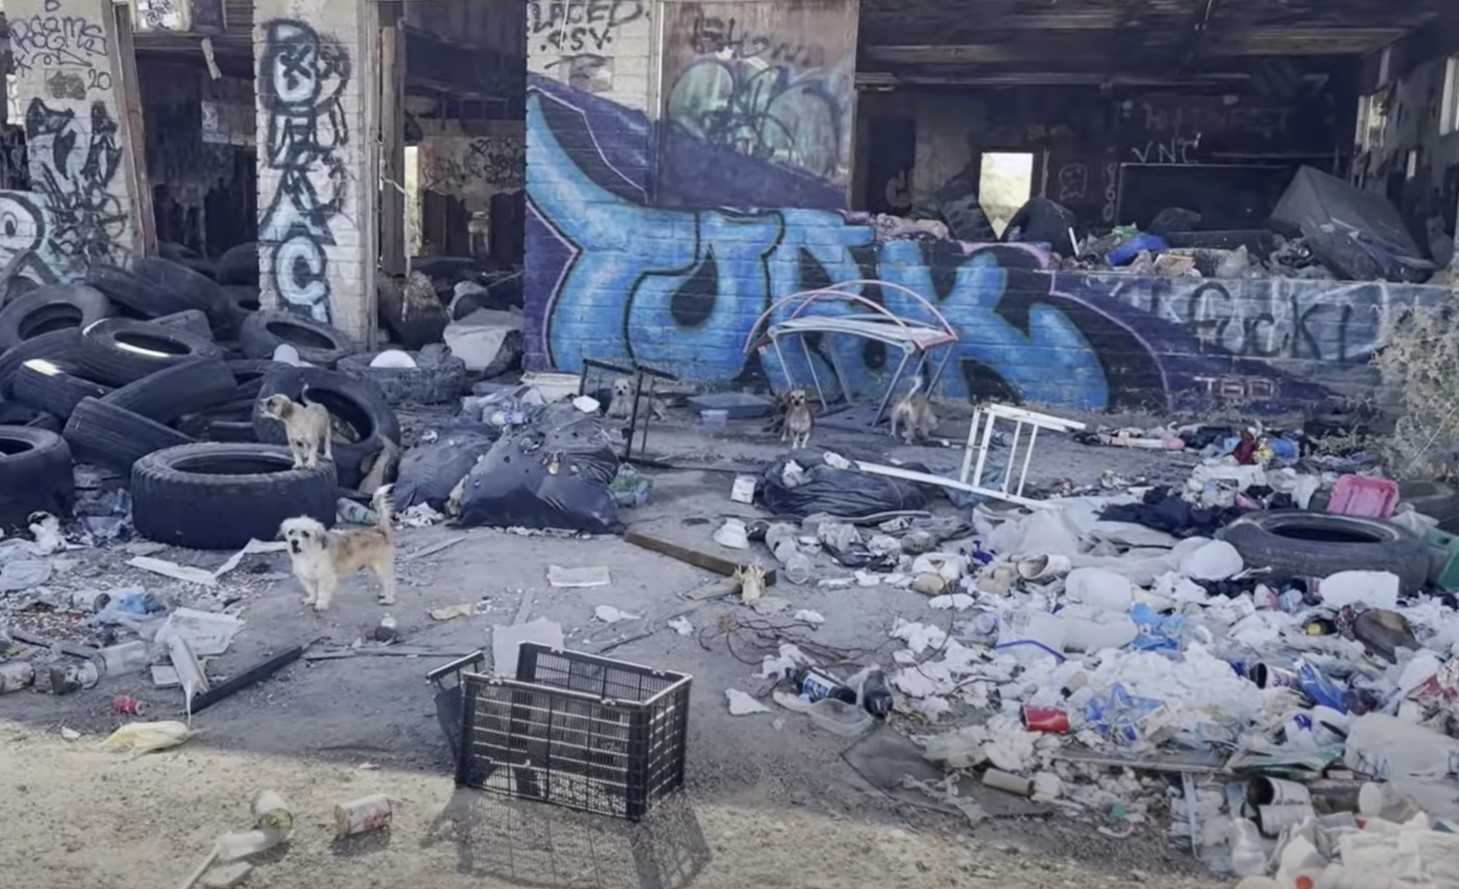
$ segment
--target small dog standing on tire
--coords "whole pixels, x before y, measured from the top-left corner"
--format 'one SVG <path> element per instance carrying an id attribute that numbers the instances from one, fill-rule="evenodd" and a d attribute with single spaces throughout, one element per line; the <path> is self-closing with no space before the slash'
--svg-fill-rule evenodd
<path id="1" fill-rule="evenodd" d="M 381 589 L 377 604 L 390 605 L 395 603 L 396 587 L 392 525 L 393 503 L 390 497 L 391 486 L 387 485 L 377 490 L 371 502 L 378 516 L 373 527 L 343 531 L 328 530 L 319 521 L 307 516 L 290 518 L 281 523 L 279 535 L 287 544 L 294 574 L 305 590 L 304 604 L 313 606 L 316 611 L 325 611 L 332 602 L 340 576 L 369 567 L 380 579 Z"/>
<path id="2" fill-rule="evenodd" d="M 785 399 L 785 414 L 783 423 L 781 441 L 789 441 L 793 449 L 807 447 L 814 425 L 814 415 L 811 409 L 809 396 L 806 390 L 797 388 L 787 392 Z"/>
<path id="3" fill-rule="evenodd" d="M 326 460 L 333 462 L 331 426 L 331 415 L 322 404 L 305 402 L 308 393 L 301 393 L 301 402 L 295 402 L 285 394 L 274 394 L 265 400 L 262 411 L 267 416 L 279 421 L 284 427 L 288 445 L 293 456 L 295 469 L 304 468 L 312 469 L 318 467 L 318 456 L 321 448 Z"/>
<path id="4" fill-rule="evenodd" d="M 890 419 L 890 429 L 892 437 L 897 437 L 900 425 L 901 436 L 906 444 L 910 445 L 928 438 L 934 433 L 938 424 L 938 419 L 932 408 L 929 396 L 923 389 L 925 384 L 924 378 L 920 376 L 915 377 L 910 391 L 893 409 Z"/>

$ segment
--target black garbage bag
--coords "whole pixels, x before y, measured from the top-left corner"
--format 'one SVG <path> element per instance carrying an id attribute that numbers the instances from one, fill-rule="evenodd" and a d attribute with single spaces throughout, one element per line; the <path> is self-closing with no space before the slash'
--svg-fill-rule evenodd
<path id="1" fill-rule="evenodd" d="M 620 465 L 611 440 L 598 415 L 585 413 L 565 402 L 546 405 L 534 413 L 525 425 L 506 431 L 468 474 L 458 523 L 464 526 L 488 525 L 562 529 L 592 533 L 618 533 L 622 526 L 610 485 Z"/>
<path id="2" fill-rule="evenodd" d="M 791 458 L 786 457 L 777 460 L 765 471 L 761 491 L 765 507 L 777 515 L 805 516 L 817 513 L 823 513 L 842 518 L 857 518 L 892 511 L 921 510 L 926 506 L 926 498 L 921 488 L 911 482 L 866 473 L 851 469 L 837 469 L 821 462 L 797 461 L 803 468 L 803 480 L 793 486 L 786 484 L 785 469 Z"/>
<path id="3" fill-rule="evenodd" d="M 1077 216 L 1067 208 L 1050 199 L 1035 197 L 1026 202 L 1009 222 L 1001 239 L 1006 242 L 1029 242 L 1050 244 L 1056 253 L 1067 253 L 1066 248 L 1072 248 L 1071 231 L 1077 224 Z"/>
<path id="4" fill-rule="evenodd" d="M 480 457 L 488 452 L 499 435 L 499 431 L 481 424 L 473 427 L 437 430 L 436 441 L 411 447 L 401 458 L 393 494 L 398 508 L 403 509 L 425 502 L 438 511 L 442 509 L 452 490 L 468 473 Z"/>

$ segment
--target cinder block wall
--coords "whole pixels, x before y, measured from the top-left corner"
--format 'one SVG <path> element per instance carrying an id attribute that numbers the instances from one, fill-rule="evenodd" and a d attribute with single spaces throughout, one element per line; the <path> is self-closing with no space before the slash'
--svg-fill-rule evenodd
<path id="1" fill-rule="evenodd" d="M 943 394 L 1085 408 L 1207 409 L 1222 405 L 1277 409 L 1315 403 L 1333 392 L 1369 392 L 1379 379 L 1368 363 L 1394 310 L 1417 303 L 1436 304 L 1449 298 L 1444 288 L 1374 283 L 1173 280 L 1051 271 L 1047 255 L 1030 247 L 881 239 L 871 222 L 844 214 L 845 190 L 809 172 L 661 123 L 655 81 L 661 2 L 537 4 L 529 18 L 530 80 L 527 113 L 527 328 L 530 365 L 576 371 L 584 357 L 634 358 L 662 364 L 694 382 L 729 386 L 762 369 L 779 381 L 787 370 L 804 383 L 811 368 L 799 350 L 761 356 L 743 349 L 757 319 L 785 295 L 844 281 L 875 278 L 896 286 L 854 285 L 851 290 L 903 317 L 943 318 L 959 337 L 940 379 Z M 810 359 L 822 384 L 830 381 L 832 352 L 856 393 L 875 392 L 901 358 L 895 350 L 839 337 Z M 728 20 L 736 3 L 701 3 L 705 13 Z M 845 302 L 825 311 L 849 311 Z"/>
<path id="2" fill-rule="evenodd" d="M 326 322 L 362 339 L 374 328 L 373 302 L 377 192 L 369 113 L 374 99 L 367 93 L 378 71 L 376 4 L 346 0 L 257 0 L 255 7 L 255 53 L 257 64 L 259 254 L 263 303 Z"/>
<path id="3" fill-rule="evenodd" d="M 11 0 L 6 5 L 17 102 L 26 134 L 32 191 L 0 193 L 0 259 L 17 259 L 17 272 L 36 281 L 68 280 L 95 263 L 124 263 L 140 248 L 139 234 L 132 219 L 133 185 L 126 158 L 125 115 L 119 106 L 117 38 L 111 3 L 106 0 Z"/>

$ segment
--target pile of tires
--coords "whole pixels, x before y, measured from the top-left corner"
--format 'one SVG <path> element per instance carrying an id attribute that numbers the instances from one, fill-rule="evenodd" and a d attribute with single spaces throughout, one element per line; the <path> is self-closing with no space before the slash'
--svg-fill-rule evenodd
<path id="1" fill-rule="evenodd" d="M 23 524 L 32 511 L 68 512 L 74 501 L 73 462 L 89 463 L 119 472 L 131 485 L 134 527 L 146 537 L 171 544 L 207 549 L 239 547 L 253 537 L 272 538 L 283 518 L 307 514 L 328 525 L 334 521 L 337 486 L 358 486 L 363 468 L 387 438 L 399 443 L 401 425 L 379 385 L 329 368 L 357 349 L 341 332 L 295 315 L 259 310 L 256 251 L 243 244 L 214 263 L 176 249 L 136 261 L 128 268 L 98 267 L 79 283 L 36 288 L 13 295 L 0 309 L 0 528 Z M 294 470 L 280 423 L 260 414 L 259 401 L 278 392 L 324 404 L 336 419 L 335 461 L 311 470 Z M 322 366 L 299 368 L 269 360 L 280 343 L 293 345 L 305 361 Z"/>

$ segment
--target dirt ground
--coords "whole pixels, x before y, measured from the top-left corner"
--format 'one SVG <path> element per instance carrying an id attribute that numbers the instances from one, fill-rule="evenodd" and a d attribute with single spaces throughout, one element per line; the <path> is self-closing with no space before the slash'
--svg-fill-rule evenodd
<path id="1" fill-rule="evenodd" d="M 1224 885 L 1169 840 L 1159 820 L 1116 840 L 1076 817 L 998 818 L 980 825 L 895 801 L 864 781 L 840 756 L 852 742 L 824 733 L 789 711 L 735 718 L 726 712 L 725 688 L 769 696 L 758 670 L 762 651 L 714 632 L 723 615 L 748 616 L 740 605 L 709 601 L 687 616 L 698 632 L 684 637 L 666 629 L 615 648 L 612 657 L 693 674 L 687 790 L 638 828 L 453 788 L 451 760 L 424 676 L 428 668 L 489 645 L 492 625 L 545 616 L 564 625 L 568 647 L 592 651 L 643 628 L 610 628 L 592 620 L 593 607 L 604 603 L 635 614 L 659 615 L 713 575 L 615 539 L 581 539 L 437 526 L 399 534 L 401 597 L 390 613 L 398 620 L 402 643 L 434 652 L 422 657 L 370 656 L 301 661 L 193 718 L 196 735 L 180 748 L 135 758 L 98 749 L 98 741 L 127 719 L 112 712 L 111 696 L 131 693 L 146 703 L 150 719 L 180 718 L 181 693 L 153 688 L 139 673 L 66 697 L 25 693 L 0 697 L 0 866 L 6 885 L 68 889 L 175 886 L 221 833 L 249 828 L 249 799 L 260 789 L 280 791 L 299 819 L 289 845 L 258 856 L 248 885 L 282 887 L 486 886 L 531 885 L 612 889 L 733 886 L 844 887 L 858 884 L 911 886 L 1123 887 L 1146 881 L 1184 887 Z M 213 591 L 188 588 L 127 567 L 124 547 L 69 552 L 53 586 L 81 589 L 140 585 L 185 602 L 239 600 L 247 625 L 226 654 L 209 662 L 215 681 L 294 644 L 313 643 L 311 651 L 351 644 L 369 635 L 381 617 L 373 580 L 362 574 L 345 582 L 334 609 L 320 616 L 304 608 L 283 554 L 249 557 Z M 782 585 L 775 592 L 828 618 L 813 638 L 863 663 L 890 658 L 888 631 L 896 618 L 945 621 L 919 594 L 884 587 L 828 589 Z M 624 514 L 630 523 L 701 548 L 724 515 L 761 515 L 726 498 L 734 472 L 695 469 L 656 472 L 650 504 Z M 1097 479 L 1100 471 L 1179 477 L 1181 460 L 1042 440 L 1032 477 Z M 679 464 L 729 468 L 774 454 L 771 444 L 733 428 L 708 439 L 700 429 L 667 430 L 650 441 L 650 450 Z M 391 831 L 335 843 L 333 805 L 372 793 L 385 793 L 397 803 Z M 612 584 L 588 589 L 553 589 L 545 578 L 552 565 L 608 567 Z M 225 554 L 170 550 L 155 555 L 211 569 Z M 464 602 L 477 604 L 475 615 L 434 621 L 427 610 Z M 904 452 L 952 470 L 957 451 Z M 866 447 L 864 436 L 827 437 L 845 452 Z M 409 555 L 457 537 L 451 547 L 414 560 Z M 882 459 L 886 443 L 874 440 L 868 456 Z M 62 740 L 61 727 L 83 732 L 79 741 Z"/>

